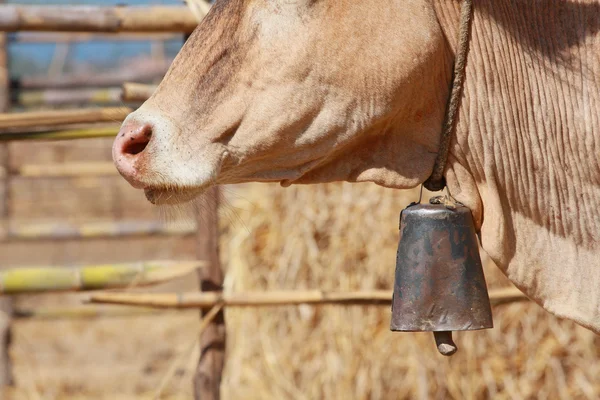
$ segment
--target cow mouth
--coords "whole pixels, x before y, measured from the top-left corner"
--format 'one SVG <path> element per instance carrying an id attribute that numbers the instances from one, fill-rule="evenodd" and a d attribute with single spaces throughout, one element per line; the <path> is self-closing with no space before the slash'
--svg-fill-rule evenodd
<path id="1" fill-rule="evenodd" d="M 188 202 L 200 195 L 202 191 L 201 189 L 184 188 L 172 188 L 150 187 L 145 187 L 144 192 L 146 197 L 149 202 L 155 205 L 175 205 Z"/>

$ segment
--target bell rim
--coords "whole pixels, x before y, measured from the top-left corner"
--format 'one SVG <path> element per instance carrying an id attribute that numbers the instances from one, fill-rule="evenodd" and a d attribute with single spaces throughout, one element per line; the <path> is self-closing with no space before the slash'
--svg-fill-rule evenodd
<path id="1" fill-rule="evenodd" d="M 421 332 L 441 332 L 450 331 L 454 332 L 467 331 L 479 331 L 489 329 L 493 329 L 494 327 L 493 322 L 492 324 L 475 327 L 470 327 L 465 329 L 464 327 L 449 327 L 427 328 L 399 328 L 392 325 L 390 327 L 391 332 L 412 332 L 416 333 Z"/>

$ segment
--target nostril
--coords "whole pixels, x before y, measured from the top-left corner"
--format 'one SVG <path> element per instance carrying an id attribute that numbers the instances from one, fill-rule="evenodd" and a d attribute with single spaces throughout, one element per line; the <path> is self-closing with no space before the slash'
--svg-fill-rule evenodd
<path id="1" fill-rule="evenodd" d="M 145 125 L 129 132 L 129 135 L 126 134 L 124 140 L 123 139 L 122 152 L 125 154 L 132 155 L 136 155 L 144 151 L 150 141 L 152 134 L 152 130 L 149 125 Z"/>
<path id="2" fill-rule="evenodd" d="M 146 142 L 129 143 L 125 144 L 124 149 L 123 148 L 124 153 L 132 155 L 136 155 L 144 151 L 149 141 L 144 141 Z"/>

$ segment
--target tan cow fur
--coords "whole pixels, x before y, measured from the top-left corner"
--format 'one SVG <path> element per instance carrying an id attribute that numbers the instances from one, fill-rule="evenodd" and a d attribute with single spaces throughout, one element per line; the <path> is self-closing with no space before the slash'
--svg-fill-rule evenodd
<path id="1" fill-rule="evenodd" d="M 466 85 L 457 134 L 449 167 L 446 175 L 453 193 L 472 208 L 481 224 L 482 245 L 496 263 L 519 288 L 553 314 L 571 319 L 600 333 L 600 4 L 596 1 L 475 0 L 476 8 L 467 72 Z M 437 3 L 437 15 L 450 36 L 458 12 Z"/>
<path id="2" fill-rule="evenodd" d="M 144 152 L 137 155 L 130 181 L 146 189 L 147 198 L 156 203 L 174 203 L 189 200 L 211 185 L 256 181 L 277 181 L 283 185 L 337 181 L 368 181 L 392 188 L 411 188 L 423 182 L 432 170 L 449 88 L 460 5 L 460 0 L 410 0 L 383 2 L 376 0 L 219 0 L 183 49 L 154 96 L 124 122 L 123 134 L 139 124 L 151 123 L 153 138 Z M 532 0 L 476 0 L 465 90 L 446 174 L 450 192 L 472 209 L 481 234 L 483 248 L 517 286 L 551 312 L 600 332 L 600 170 L 598 160 L 600 145 L 600 7 L 598 1 Z"/>

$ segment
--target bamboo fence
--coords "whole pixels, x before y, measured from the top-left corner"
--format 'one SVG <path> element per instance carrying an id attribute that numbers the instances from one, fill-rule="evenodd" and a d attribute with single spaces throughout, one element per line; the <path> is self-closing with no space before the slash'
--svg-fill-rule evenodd
<path id="1" fill-rule="evenodd" d="M 0 6 L 0 31 L 28 30 L 33 31 L 90 32 L 177 32 L 190 33 L 209 8 L 195 0 L 188 3 L 190 8 L 174 7 L 120 7 Z M 66 269 L 48 268 L 26 268 L 0 271 L 0 293 L 7 294 L 87 290 L 137 286 L 153 284 L 177 278 L 197 270 L 201 286 L 205 288 L 208 283 L 222 285 L 223 274 L 218 259 L 218 250 L 212 248 L 217 238 L 199 235 L 199 258 L 211 260 L 206 263 L 199 262 L 179 263 L 169 268 L 163 268 L 151 263 L 132 266 L 114 265 Z M 132 110 L 125 108 L 120 109 L 72 110 L 56 112 L 44 112 L 0 116 L 0 142 L 15 140 L 59 140 L 115 136 L 119 128 L 111 126 L 72 126 L 78 124 L 116 122 L 122 121 Z M 221 306 L 217 305 L 203 317 L 200 329 L 202 354 L 198 369 L 196 394 L 202 393 L 202 399 L 218 399 L 224 358 L 224 321 Z M 112 86 L 115 76 L 87 76 L 82 79 L 65 81 L 26 79 L 10 83 L 13 88 L 61 88 L 79 86 Z M 58 234 L 81 235 L 81 230 L 38 228 L 31 230 L 8 230 L 8 237 L 29 238 Z M 58 313 L 46 310 L 29 310 L 18 315 L 53 318 L 59 315 L 98 315 L 94 312 L 80 310 Z M 209 219 L 214 222 L 205 227 L 212 233 L 216 232 L 216 192 L 213 206 L 203 209 L 199 216 L 199 220 Z M 44 99 L 33 96 L 29 98 L 21 97 L 21 103 L 35 102 L 50 103 Z M 123 230 L 106 229 L 100 230 L 95 226 L 91 234 L 105 233 L 118 234 Z M 21 170 L 24 175 L 41 175 L 40 169 L 28 167 Z M 223 349 L 215 349 L 210 345 L 215 337 L 223 340 Z M 68 175 L 72 170 L 62 168 L 45 174 Z M 106 165 L 93 167 L 94 172 L 107 173 Z M 5 165 L 0 172 L 8 178 L 9 167 Z M 118 79 L 119 83 L 128 80 L 143 81 L 143 79 Z M 207 269 L 205 273 L 197 269 L 202 265 Z M 89 237 L 89 228 L 82 236 Z M 4 364 L 10 366 L 8 359 Z"/>
<path id="2" fill-rule="evenodd" d="M 392 291 L 381 290 L 354 292 L 340 292 L 313 290 L 308 291 L 281 291 L 234 293 L 216 292 L 162 293 L 158 294 L 130 293 L 101 293 L 93 294 L 90 298 L 90 302 L 100 304 L 112 304 L 161 308 L 187 309 L 191 308 L 206 309 L 221 304 L 226 307 L 266 307 L 299 305 L 303 304 L 314 305 L 380 305 L 391 306 Z M 529 300 L 526 296 L 515 287 L 491 290 L 489 294 L 491 304 L 496 305 L 512 302 Z"/>
<path id="3" fill-rule="evenodd" d="M 191 33 L 197 25 L 197 20 L 187 7 L 177 6 L 128 7 L 122 6 L 113 7 L 97 6 L 69 6 L 1 5 L 0 10 L 0 31 L 12 32 L 17 31 L 87 32 L 119 33 L 124 32 L 144 32 L 161 33 L 172 32 Z"/>
<path id="4" fill-rule="evenodd" d="M 130 264 L 113 264 L 68 268 L 46 267 L 16 268 L 0 270 L 0 294 L 26 294 L 46 292 L 66 292 L 153 285 L 182 277 L 194 272 L 204 264 L 199 261 L 178 262 L 168 261 L 149 261 Z"/>

